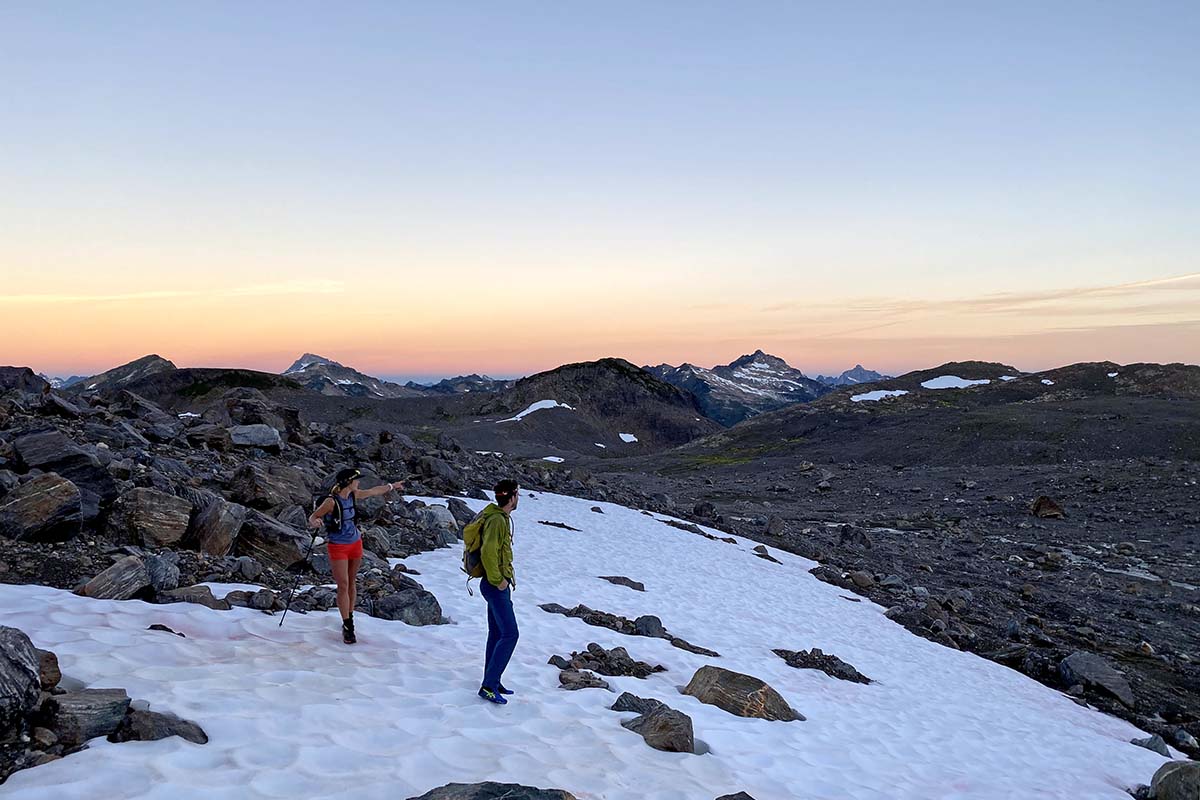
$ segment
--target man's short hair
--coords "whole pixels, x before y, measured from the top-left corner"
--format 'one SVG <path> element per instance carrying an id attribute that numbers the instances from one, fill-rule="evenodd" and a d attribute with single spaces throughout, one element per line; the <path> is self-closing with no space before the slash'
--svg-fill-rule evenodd
<path id="1" fill-rule="evenodd" d="M 499 505 L 506 505 L 519 490 L 519 485 L 516 480 L 508 479 L 503 479 L 495 485 L 494 490 L 496 501 Z"/>

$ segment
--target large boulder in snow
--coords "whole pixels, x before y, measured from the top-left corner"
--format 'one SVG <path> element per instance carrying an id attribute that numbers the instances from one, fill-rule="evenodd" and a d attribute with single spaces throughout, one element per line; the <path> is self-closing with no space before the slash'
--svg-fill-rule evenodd
<path id="1" fill-rule="evenodd" d="M 12 538 L 36 541 L 66 541 L 77 535 L 81 531 L 82 515 L 82 499 L 79 489 L 70 481 L 54 473 L 47 473 L 34 478 L 19 486 L 0 500 L 0 534 L 7 535 Z"/>
<path id="2" fill-rule="evenodd" d="M 566 791 L 555 789 L 547 790 L 513 784 L 504 784 L 492 782 L 465 784 L 452 783 L 432 790 L 418 797 L 409 798 L 409 800 L 576 800 L 575 796 Z"/>
<path id="3" fill-rule="evenodd" d="M 645 714 L 621 723 L 623 727 L 640 734 L 649 746 L 655 749 L 667 752 L 690 753 L 695 752 L 695 744 L 692 720 L 688 715 L 662 705 Z"/>
<path id="4" fill-rule="evenodd" d="M 112 742 L 143 741 L 156 741 L 172 736 L 177 736 L 195 744 L 207 744 L 208 736 L 200 726 L 193 722 L 187 721 L 173 715 L 145 710 L 131 709 L 125 716 L 116 730 L 107 738 Z"/>
<path id="5" fill-rule="evenodd" d="M 247 508 L 214 495 L 191 520 L 184 538 L 184 543 L 210 555 L 225 556 L 232 552 L 239 532 L 247 516 Z"/>
<path id="6" fill-rule="evenodd" d="M 155 548 L 171 547 L 179 543 L 188 529 L 192 508 L 191 501 L 154 489 L 138 487 L 124 494 L 117 500 L 108 521 L 108 530 L 116 539 Z"/>
<path id="7" fill-rule="evenodd" d="M 714 666 L 705 666 L 697 671 L 690 682 L 682 691 L 707 704 L 714 705 L 736 716 L 782 721 L 803 721 L 805 717 L 792 709 L 779 693 L 760 679 Z"/>
<path id="8" fill-rule="evenodd" d="M 33 469 L 56 473 L 74 483 L 80 490 L 82 516 L 85 521 L 93 519 L 99 515 L 101 505 L 112 501 L 118 494 L 117 484 L 108 471 L 94 454 L 72 442 L 60 432 L 52 430 L 28 434 L 14 440 L 13 447 L 19 465 L 24 472 Z"/>
<path id="9" fill-rule="evenodd" d="M 1076 651 L 1062 661 L 1059 667 L 1061 675 L 1068 686 L 1080 685 L 1099 689 L 1111 695 L 1129 708 L 1133 708 L 1136 702 L 1132 687 L 1122 674 L 1117 671 L 1098 655 L 1081 651 Z"/>
<path id="10" fill-rule="evenodd" d="M 249 556 L 263 564 L 285 569 L 305 559 L 311 535 L 292 528 L 261 512 L 252 510 L 247 513 L 245 521 L 238 535 L 236 551 L 239 555 Z"/>
<path id="11" fill-rule="evenodd" d="M 0 626 L 0 741 L 5 740 L 11 732 L 18 728 L 21 722 L 36 706 L 40 696 L 39 655 L 27 635 L 15 628 Z"/>
<path id="12" fill-rule="evenodd" d="M 98 599 L 123 600 L 129 599 L 152 587 L 152 578 L 146 565 L 140 557 L 130 555 L 120 560 L 88 581 L 78 592 L 83 596 Z"/>
<path id="13" fill-rule="evenodd" d="M 117 730 L 125 716 L 130 704 L 130 699 L 124 689 L 84 689 L 55 696 L 47 700 L 42 709 L 42 725 L 54 731 L 61 743 L 71 746 L 82 744 L 88 740 L 100 736 L 107 736 Z"/>
<path id="14" fill-rule="evenodd" d="M 1171 761 L 1161 766 L 1154 774 L 1151 784 L 1151 796 L 1156 800 L 1197 800 L 1200 796 L 1200 762 L 1192 761 Z"/>

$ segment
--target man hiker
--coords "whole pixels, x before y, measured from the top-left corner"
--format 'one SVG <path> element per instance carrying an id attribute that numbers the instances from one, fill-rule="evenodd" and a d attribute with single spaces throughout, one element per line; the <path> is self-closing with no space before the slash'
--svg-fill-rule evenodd
<path id="1" fill-rule="evenodd" d="M 515 585 L 512 548 L 513 528 L 511 513 L 517 508 L 519 500 L 519 487 L 516 481 L 505 478 L 494 487 L 495 503 L 489 505 L 482 511 L 480 556 L 484 572 L 480 590 L 487 602 L 488 616 L 488 635 L 485 654 L 485 669 L 479 696 L 490 702 L 502 705 L 507 703 L 505 696 L 514 693 L 503 686 L 501 679 L 514 651 L 519 635 L 511 598 Z"/>
<path id="2" fill-rule="evenodd" d="M 343 640 L 347 645 L 356 643 L 353 614 L 356 603 L 356 577 L 363 555 L 361 535 L 356 525 L 356 500 L 384 495 L 395 489 L 402 489 L 404 484 L 399 481 L 364 490 L 358 488 L 362 474 L 358 469 L 349 468 L 338 471 L 333 488 L 307 520 L 310 527 L 325 527 L 328 555 L 337 590 L 337 605 L 341 614 Z"/>

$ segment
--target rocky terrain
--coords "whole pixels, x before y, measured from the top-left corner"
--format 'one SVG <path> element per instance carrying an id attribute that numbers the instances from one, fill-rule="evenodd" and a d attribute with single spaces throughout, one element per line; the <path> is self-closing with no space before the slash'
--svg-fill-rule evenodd
<path id="1" fill-rule="evenodd" d="M 779 358 L 760 351 L 743 356 L 727 365 L 720 365 L 707 370 L 687 363 L 677 367 L 666 364 L 643 369 L 659 378 L 691 393 L 697 398 L 700 408 L 707 417 L 725 426 L 733 425 L 755 415 L 815 399 L 831 390 L 825 383 L 808 377 Z"/>

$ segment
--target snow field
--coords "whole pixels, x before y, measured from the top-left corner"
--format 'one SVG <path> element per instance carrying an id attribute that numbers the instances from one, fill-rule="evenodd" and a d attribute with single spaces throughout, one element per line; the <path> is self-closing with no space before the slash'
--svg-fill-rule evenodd
<path id="1" fill-rule="evenodd" d="M 1126 722 L 1094 712 L 1006 667 L 920 639 L 889 620 L 875 603 L 844 600 L 846 592 L 807 575 L 814 562 L 772 549 L 782 565 L 754 557 L 747 539 L 734 546 L 673 528 L 634 509 L 547 494 L 523 495 L 515 516 L 516 611 L 522 634 L 504 682 L 519 692 L 504 708 L 477 699 L 486 630 L 484 602 L 467 594 L 456 547 L 405 559 L 455 624 L 420 628 L 364 617 L 357 619 L 360 645 L 341 645 L 336 612 L 289 615 L 282 630 L 276 617 L 241 608 L 219 613 L 197 605 L 98 601 L 43 587 L 0 586 L 0 622 L 25 629 L 37 646 L 56 651 L 65 674 L 95 687 L 114 687 L 203 725 L 211 739 L 204 747 L 176 739 L 115 745 L 100 740 L 83 753 L 12 776 L 0 794 L 28 800 L 92 797 L 158 800 L 312 798 L 403 799 L 450 781 L 495 780 L 566 789 L 583 800 L 706 800 L 743 790 L 760 800 L 937 800 L 1055 798 L 1128 800 L 1121 788 L 1147 780 L 1164 759 L 1127 741 L 1143 734 Z M 706 663 L 766 679 L 808 721 L 788 723 L 738 718 L 677 692 Z M 618 723 L 632 716 L 607 710 L 623 690 L 661 700 L 693 717 L 696 738 L 712 750 L 700 756 L 657 752 Z M 561 691 L 549 656 L 580 650 L 592 641 L 669 669 L 648 679 L 606 678 L 614 690 Z M 536 608 L 544 602 L 587 606 L 631 618 L 656 613 L 671 633 L 723 654 L 712 660 L 674 648 L 665 640 L 625 636 Z M 816 671 L 791 669 L 770 650 L 813 648 L 836 654 L 877 682 L 866 686 L 838 681 Z M 645 594 L 601 581 L 598 575 L 623 575 L 646 583 Z M 187 639 L 145 629 L 156 621 L 186 634 Z M 564 522 L 581 533 L 536 524 L 537 520 Z"/>

